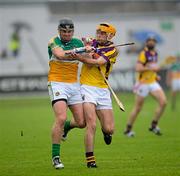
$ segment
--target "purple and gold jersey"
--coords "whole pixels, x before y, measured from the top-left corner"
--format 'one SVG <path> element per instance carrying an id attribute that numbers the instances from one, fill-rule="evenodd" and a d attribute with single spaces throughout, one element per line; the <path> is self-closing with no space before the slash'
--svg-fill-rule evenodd
<path id="1" fill-rule="evenodd" d="M 149 50 L 145 48 L 142 52 L 141 50 L 140 56 L 139 54 L 138 62 L 143 64 L 144 65 L 148 64 L 148 65 L 153 67 L 153 65 L 157 65 L 158 59 L 158 55 L 156 51 L 154 51 L 150 52 Z M 145 83 L 152 83 L 156 81 L 157 77 L 157 76 L 156 72 L 152 71 L 148 70 L 150 71 L 146 71 L 139 73 L 138 74 L 138 78 L 137 76 L 138 81 Z"/>
<path id="2" fill-rule="evenodd" d="M 96 66 L 90 66 L 87 64 L 83 64 L 81 71 L 80 82 L 81 84 L 90 85 L 88 86 L 93 86 L 101 88 L 106 88 L 108 87 L 103 78 L 100 72 L 98 67 Z M 114 46 L 112 42 L 108 42 L 107 44 L 102 46 L 95 40 L 93 40 L 93 47 L 98 48 L 103 48 L 99 50 L 97 54 L 100 56 L 101 56 L 106 60 L 106 64 L 99 66 L 101 70 L 107 79 L 109 75 L 112 70 L 113 65 L 116 61 L 116 56 L 117 58 L 118 53 L 117 49 L 115 47 L 107 48 L 106 49 L 102 47 Z"/>

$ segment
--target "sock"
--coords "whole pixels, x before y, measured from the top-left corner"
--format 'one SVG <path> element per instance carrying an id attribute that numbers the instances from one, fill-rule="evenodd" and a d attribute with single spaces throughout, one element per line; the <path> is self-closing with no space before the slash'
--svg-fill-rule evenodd
<path id="1" fill-rule="evenodd" d="M 72 128 L 69 120 L 66 120 L 64 127 L 64 131 L 68 131 L 73 128 L 73 126 Z"/>
<path id="2" fill-rule="evenodd" d="M 86 152 L 85 156 L 86 154 L 86 159 L 87 165 L 91 163 L 95 163 L 95 157 L 93 153 L 94 152 Z"/>
<path id="3" fill-rule="evenodd" d="M 52 158 L 54 158 L 56 156 L 60 156 L 60 144 L 52 144 Z"/>
<path id="4" fill-rule="evenodd" d="M 131 131 L 132 127 L 132 125 L 127 124 L 126 129 L 126 133 L 129 133 Z"/>
<path id="5" fill-rule="evenodd" d="M 156 128 L 156 127 L 158 123 L 158 121 L 153 120 L 151 124 L 151 128 L 153 129 Z"/>
<path id="6" fill-rule="evenodd" d="M 106 135 L 111 135 L 109 134 L 104 132 L 102 128 L 102 131 L 105 136 Z"/>

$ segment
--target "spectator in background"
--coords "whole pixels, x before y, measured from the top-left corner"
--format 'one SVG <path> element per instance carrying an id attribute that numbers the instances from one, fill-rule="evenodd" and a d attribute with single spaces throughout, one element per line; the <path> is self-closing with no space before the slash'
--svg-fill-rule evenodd
<path id="1" fill-rule="evenodd" d="M 1 59 L 6 59 L 8 55 L 7 50 L 5 48 L 1 51 L 0 56 Z"/>
<path id="2" fill-rule="evenodd" d="M 20 31 L 20 28 L 15 28 L 15 29 L 11 36 L 9 45 L 9 49 L 12 54 L 13 57 L 17 58 L 19 56 L 20 46 L 21 39 L 20 38 L 20 33 L 19 35 Z"/>

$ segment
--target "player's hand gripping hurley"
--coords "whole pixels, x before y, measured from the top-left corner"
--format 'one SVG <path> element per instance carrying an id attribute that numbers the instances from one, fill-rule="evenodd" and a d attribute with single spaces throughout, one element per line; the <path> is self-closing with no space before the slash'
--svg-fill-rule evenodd
<path id="1" fill-rule="evenodd" d="M 91 50 L 95 52 L 98 52 L 99 50 L 111 48 L 118 47 L 126 46 L 130 45 L 134 45 L 136 43 L 130 42 L 132 43 L 127 43 L 114 45 L 105 47 L 97 48 L 91 47 Z M 72 52 L 73 52 L 78 54 L 87 52 L 87 48 L 85 47 L 82 47 L 78 48 L 74 48 Z M 69 53 L 70 55 L 71 53 L 71 52 Z M 67 52 L 66 54 L 68 54 Z"/>

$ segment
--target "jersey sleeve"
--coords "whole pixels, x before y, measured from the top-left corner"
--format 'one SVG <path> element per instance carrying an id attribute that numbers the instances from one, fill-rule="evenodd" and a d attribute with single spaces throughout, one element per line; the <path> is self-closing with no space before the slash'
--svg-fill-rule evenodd
<path id="1" fill-rule="evenodd" d="M 138 61 L 140 63 L 145 64 L 146 62 L 145 52 L 143 51 L 139 54 Z"/>
<path id="2" fill-rule="evenodd" d="M 107 62 L 115 63 L 116 59 L 117 56 L 119 52 L 118 51 L 116 48 L 113 48 L 113 49 L 105 53 L 104 56 L 107 58 L 105 58 Z"/>
<path id="3" fill-rule="evenodd" d="M 113 50 L 105 54 L 105 56 L 106 54 L 111 63 L 115 63 L 116 59 L 117 55 L 118 57 L 119 52 L 115 47 Z"/>
<path id="4" fill-rule="evenodd" d="M 55 38 L 54 38 L 50 39 L 50 41 L 48 43 L 48 47 L 52 50 L 55 48 L 59 47 L 55 40 Z"/>
<path id="5" fill-rule="evenodd" d="M 174 71 L 174 64 L 170 65 L 169 69 L 170 71 Z"/>
<path id="6" fill-rule="evenodd" d="M 84 43 L 80 40 L 78 40 L 79 42 L 79 47 L 84 47 Z"/>
<path id="7" fill-rule="evenodd" d="M 84 47 L 84 43 L 79 39 L 77 38 L 73 38 L 74 47 L 79 48 L 80 47 Z"/>

